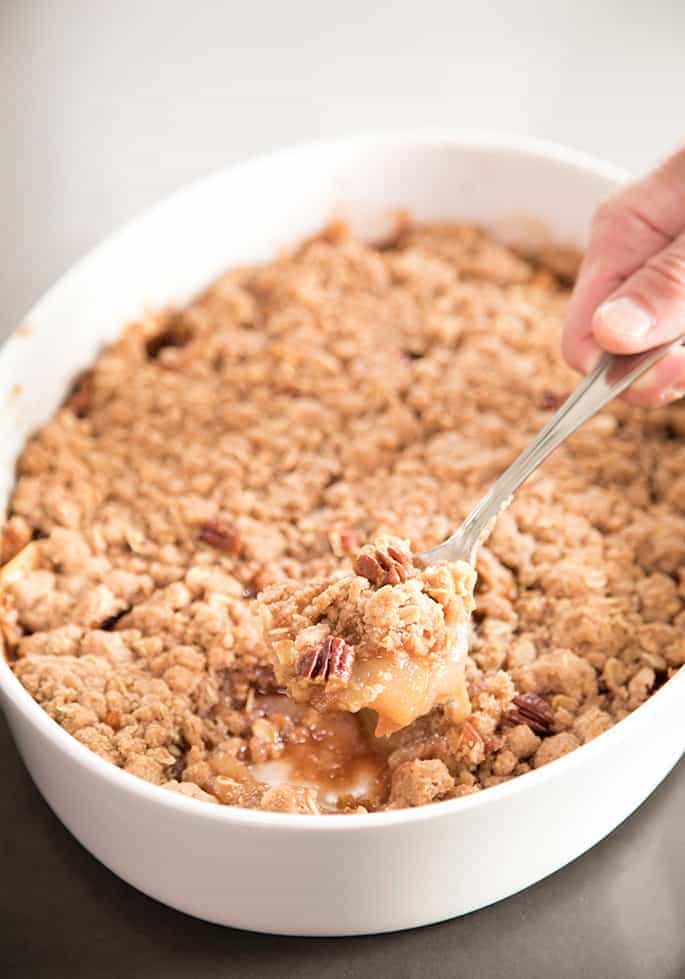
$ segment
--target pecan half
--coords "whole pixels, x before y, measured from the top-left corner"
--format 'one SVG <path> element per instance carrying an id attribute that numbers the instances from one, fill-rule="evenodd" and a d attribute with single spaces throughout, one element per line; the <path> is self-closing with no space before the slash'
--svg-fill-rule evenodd
<path id="1" fill-rule="evenodd" d="M 379 587 L 386 585 L 394 585 L 407 581 L 412 565 L 411 556 L 393 546 L 384 548 L 368 546 L 357 555 L 353 567 L 356 574 L 366 578 L 373 584 Z"/>
<path id="2" fill-rule="evenodd" d="M 203 523 L 198 532 L 198 539 L 216 549 L 228 554 L 236 554 L 240 551 L 241 543 L 239 534 L 235 526 L 225 519 L 220 517 Z"/>
<path id="3" fill-rule="evenodd" d="M 471 750 L 481 743 L 483 739 L 470 721 L 466 719 L 463 724 L 461 738 L 461 745 L 468 750 Z"/>
<path id="4" fill-rule="evenodd" d="M 464 722 L 462 728 L 460 746 L 460 753 L 469 766 L 477 766 L 484 760 L 487 748 L 485 741 L 471 720 L 467 718 Z"/>
<path id="5" fill-rule="evenodd" d="M 542 393 L 541 405 L 544 410 L 557 410 L 567 399 L 570 392 L 558 393 L 550 391 L 546 391 Z"/>
<path id="6" fill-rule="evenodd" d="M 525 724 L 538 735 L 545 735 L 551 733 L 554 717 L 552 710 L 544 699 L 535 693 L 524 693 L 514 697 L 512 701 L 514 705 L 506 714 L 506 720 L 513 724 Z"/>
<path id="7" fill-rule="evenodd" d="M 355 654 L 354 648 L 339 637 L 328 636 L 318 648 L 305 651 L 298 662 L 298 673 L 301 678 L 325 683 L 332 677 L 345 684 L 350 682 Z"/>

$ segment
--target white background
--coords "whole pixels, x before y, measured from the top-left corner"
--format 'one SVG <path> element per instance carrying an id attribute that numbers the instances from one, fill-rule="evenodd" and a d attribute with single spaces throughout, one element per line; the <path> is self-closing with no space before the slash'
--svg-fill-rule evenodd
<path id="1" fill-rule="evenodd" d="M 0 0 L 0 63 L 3 115 L 0 137 L 0 334 L 14 324 L 46 287 L 82 253 L 118 225 L 185 182 L 232 161 L 274 146 L 358 130 L 430 125 L 489 127 L 555 139 L 640 170 L 685 138 L 685 2 L 681 0 L 490 0 L 340 0 L 245 0 L 241 3 L 186 0 Z"/>

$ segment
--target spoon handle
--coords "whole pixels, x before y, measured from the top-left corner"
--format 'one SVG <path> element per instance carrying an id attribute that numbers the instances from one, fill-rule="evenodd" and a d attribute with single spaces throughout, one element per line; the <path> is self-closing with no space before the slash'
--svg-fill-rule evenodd
<path id="1" fill-rule="evenodd" d="M 441 560 L 467 560 L 473 562 L 479 541 L 491 523 L 521 484 L 537 469 L 552 452 L 581 425 L 622 392 L 667 353 L 685 341 L 683 336 L 638 354 L 626 355 L 604 354 L 594 370 L 579 384 L 547 424 L 504 472 L 474 508 L 454 535 L 444 542 L 420 555 L 425 564 Z"/>

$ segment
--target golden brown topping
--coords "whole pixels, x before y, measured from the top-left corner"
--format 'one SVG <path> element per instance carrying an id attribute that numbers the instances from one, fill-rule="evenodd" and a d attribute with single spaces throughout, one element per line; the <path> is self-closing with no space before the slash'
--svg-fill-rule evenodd
<path id="1" fill-rule="evenodd" d="M 320 810 L 317 803 L 315 790 L 309 787 L 286 784 L 272 787 L 265 792 L 261 799 L 261 808 L 267 811 L 293 813 L 307 815 L 314 815 L 319 814 Z"/>
<path id="2" fill-rule="evenodd" d="M 120 710 L 112 709 L 107 712 L 103 718 L 103 722 L 115 730 L 118 730 L 121 726 L 122 718 Z"/>
<path id="3" fill-rule="evenodd" d="M 582 259 L 582 253 L 574 248 L 559 246 L 548 245 L 539 252 L 539 261 L 543 267 L 557 277 L 563 285 L 572 285 L 577 277 Z"/>
<path id="4" fill-rule="evenodd" d="M 412 565 L 411 556 L 392 545 L 384 547 L 375 547 L 368 545 L 360 551 L 354 563 L 354 570 L 356 574 L 366 578 L 377 587 L 385 585 L 396 585 L 406 581 L 409 575 Z"/>
<path id="5" fill-rule="evenodd" d="M 327 534 L 332 553 L 337 557 L 355 554 L 359 547 L 359 541 L 356 533 L 352 530 L 332 530 Z"/>
<path id="6" fill-rule="evenodd" d="M 351 554 L 358 548 L 359 544 L 357 534 L 352 530 L 348 530 L 340 532 L 340 543 L 344 553 Z"/>
<path id="7" fill-rule="evenodd" d="M 18 615 L 9 598 L 6 594 L 0 592 L 0 656 L 5 650 L 13 651 L 18 644 L 22 634 L 18 624 Z"/>
<path id="8" fill-rule="evenodd" d="M 442 797 L 454 788 L 454 780 L 443 761 L 436 759 L 422 760 L 418 759 L 405 762 L 396 768 L 392 776 L 391 801 L 395 806 L 417 806 L 424 805 Z"/>
<path id="9" fill-rule="evenodd" d="M 355 654 L 353 647 L 340 638 L 328 636 L 318 649 L 306 651 L 299 660 L 298 667 L 298 673 L 301 678 L 324 683 L 332 677 L 344 685 L 350 682 Z"/>
<path id="10" fill-rule="evenodd" d="M 204 523 L 199 530 L 198 539 L 211 547 L 229 554 L 237 554 L 242 546 L 239 534 L 235 526 L 224 518 L 217 518 Z"/>
<path id="11" fill-rule="evenodd" d="M 648 414 L 618 401 L 576 433 L 546 464 L 544 478 L 524 485 L 481 553 L 478 616 L 468 631 L 473 570 L 445 564 L 420 569 L 406 558 L 444 537 L 507 465 L 576 381 L 558 353 L 567 295 L 558 277 L 572 278 L 572 256 L 560 254 L 529 263 L 474 228 L 443 224 L 402 229 L 380 249 L 345 236 L 339 225 L 273 263 L 230 270 L 180 312 L 145 315 L 104 351 L 72 390 L 70 403 L 30 439 L 20 458 L 2 543 L 7 561 L 0 569 L 0 645 L 20 681 L 52 719 L 111 763 L 181 793 L 216 803 L 311 812 L 303 787 L 318 786 L 320 811 L 388 808 L 469 794 L 546 763 L 595 737 L 649 697 L 685 660 L 685 410 L 678 404 Z M 329 635 L 355 649 L 349 683 L 328 676 L 317 652 Z M 317 683 L 297 675 L 301 657 L 316 650 Z M 345 576 L 364 544 L 361 574 Z"/>
<path id="12" fill-rule="evenodd" d="M 525 724 L 538 734 L 543 735 L 550 733 L 554 720 L 554 716 L 550 707 L 542 697 L 534 693 L 524 693 L 514 697 L 512 703 L 517 706 L 509 710 L 506 716 L 507 721 L 513 724 Z"/>
<path id="13" fill-rule="evenodd" d="M 315 243 L 321 242 L 332 245 L 337 245 L 349 238 L 350 234 L 350 230 L 348 222 L 340 218 L 333 218 L 318 232 L 302 242 L 299 250 L 304 251 L 310 246 Z"/>

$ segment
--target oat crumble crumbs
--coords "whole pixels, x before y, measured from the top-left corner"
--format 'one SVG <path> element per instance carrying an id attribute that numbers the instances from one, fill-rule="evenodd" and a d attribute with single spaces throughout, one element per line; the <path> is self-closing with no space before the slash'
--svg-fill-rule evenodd
<path id="1" fill-rule="evenodd" d="M 394 241 L 377 248 L 355 241 L 338 225 L 269 264 L 230 270 L 185 309 L 136 322 L 78 378 L 60 410 L 25 446 L 1 539 L 0 633 L 16 676 L 48 714 L 70 734 L 114 764 L 172 791 L 209 802 L 299 813 L 372 811 L 419 805 L 476 792 L 553 761 L 619 722 L 685 663 L 685 410 L 681 404 L 647 412 L 617 402 L 587 424 L 521 489 L 480 552 L 469 654 L 449 661 L 447 636 L 468 607 L 468 586 L 448 566 L 416 571 L 409 556 L 443 539 L 555 409 L 575 381 L 559 355 L 559 334 L 575 264 L 566 254 L 524 259 L 470 226 L 404 226 Z M 403 692 L 379 707 L 379 698 L 408 665 L 424 659 L 456 667 L 448 699 L 440 689 L 414 701 Z M 374 703 L 380 717 L 394 733 L 374 738 Z M 344 706 L 360 712 L 319 713 L 315 707 Z"/>

